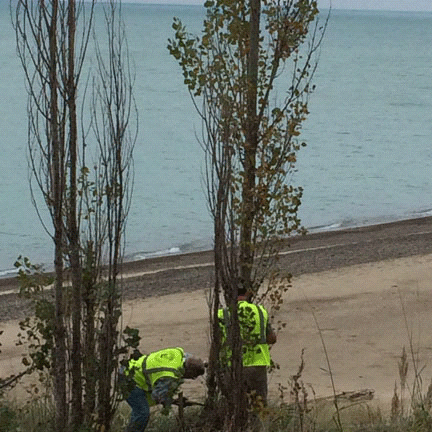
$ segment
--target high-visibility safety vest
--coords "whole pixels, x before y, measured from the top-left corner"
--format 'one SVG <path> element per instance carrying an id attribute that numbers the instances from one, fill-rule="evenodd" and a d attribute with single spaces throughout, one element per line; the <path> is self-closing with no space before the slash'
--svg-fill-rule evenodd
<path id="1" fill-rule="evenodd" d="M 147 399 L 152 406 L 154 402 L 151 397 L 151 393 L 156 382 L 161 378 L 170 377 L 178 379 L 182 377 L 184 373 L 184 349 L 177 347 L 175 348 L 168 348 L 145 355 L 136 360 L 133 359 L 129 361 L 129 366 L 126 375 L 133 373 L 133 377 L 138 387 L 146 391 L 148 396 Z"/>
<path id="2" fill-rule="evenodd" d="M 238 313 L 240 329 L 240 335 L 242 339 L 242 362 L 243 366 L 270 366 L 271 360 L 269 346 L 266 341 L 268 320 L 268 313 L 262 305 L 257 305 L 244 301 L 238 301 Z M 221 356 L 230 357 L 229 349 L 227 349 L 227 327 L 230 322 L 230 311 L 226 308 L 218 310 L 218 315 L 220 326 L 222 330 L 222 338 L 223 352 Z"/>

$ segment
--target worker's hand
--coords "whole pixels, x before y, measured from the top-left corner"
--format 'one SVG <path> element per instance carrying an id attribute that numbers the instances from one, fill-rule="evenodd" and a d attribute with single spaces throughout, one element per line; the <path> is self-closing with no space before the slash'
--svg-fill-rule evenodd
<path id="1" fill-rule="evenodd" d="M 183 396 L 181 399 L 180 397 L 174 400 L 173 403 L 174 404 L 178 406 L 183 405 L 183 407 L 190 406 L 191 402 L 185 397 Z"/>
<path id="2" fill-rule="evenodd" d="M 168 416 L 170 412 L 170 408 L 172 408 L 168 405 L 165 406 L 164 405 L 161 411 L 161 414 L 165 416 Z"/>
<path id="3" fill-rule="evenodd" d="M 196 405 L 203 406 L 204 404 L 195 401 L 191 401 L 188 399 L 184 397 L 182 398 L 182 403 L 183 407 L 196 406 Z M 180 400 L 179 398 L 175 400 L 172 403 L 178 406 L 180 405 Z"/>

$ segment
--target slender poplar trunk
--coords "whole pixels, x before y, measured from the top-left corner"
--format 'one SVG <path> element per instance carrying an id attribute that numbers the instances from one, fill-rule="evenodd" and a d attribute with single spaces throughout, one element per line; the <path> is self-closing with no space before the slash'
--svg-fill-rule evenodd
<path id="1" fill-rule="evenodd" d="M 75 43 L 76 23 L 75 0 L 68 0 L 68 17 L 67 26 L 68 30 L 67 87 L 67 102 L 69 118 L 69 185 L 68 208 L 68 234 L 72 284 L 72 354 L 71 359 L 72 393 L 71 416 L 72 430 L 77 430 L 83 420 L 82 401 L 81 343 L 81 278 L 80 251 L 79 233 L 77 219 L 77 149 L 78 145 L 77 126 L 76 93 L 75 70 Z"/>
<path id="2" fill-rule="evenodd" d="M 240 238 L 240 275 L 245 288 L 251 290 L 252 288 L 252 270 L 254 257 L 253 232 L 253 227 L 255 216 L 255 205 L 256 157 L 258 145 L 258 129 L 257 104 L 258 70 L 259 46 L 260 18 L 260 0 L 250 0 L 251 17 L 250 22 L 249 54 L 247 60 L 247 73 L 248 77 L 247 100 L 246 141 L 245 145 L 244 168 L 244 175 L 242 193 L 242 202 L 243 207 Z"/>
<path id="3" fill-rule="evenodd" d="M 64 174 L 63 155 L 63 149 L 61 144 L 58 120 L 59 116 L 58 107 L 58 91 L 59 85 L 57 79 L 57 24 L 59 8 L 58 0 L 53 0 L 49 33 L 49 57 L 50 118 L 49 127 L 52 150 L 51 182 L 52 186 L 52 205 L 54 209 L 54 236 L 55 256 L 54 261 L 56 278 L 55 279 L 55 323 L 54 338 L 55 342 L 54 353 L 54 388 L 55 410 L 55 426 L 57 431 L 65 431 L 68 421 L 68 414 L 66 396 L 66 351 L 64 315 L 63 282 L 63 267 L 64 237 L 62 213 L 63 204 L 63 178 Z"/>

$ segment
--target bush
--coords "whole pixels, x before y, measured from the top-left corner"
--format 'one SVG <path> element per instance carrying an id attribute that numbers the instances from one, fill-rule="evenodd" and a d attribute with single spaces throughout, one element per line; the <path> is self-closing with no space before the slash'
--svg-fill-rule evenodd
<path id="1" fill-rule="evenodd" d="M 0 432 L 12 432 L 17 431 L 18 426 L 17 415 L 10 407 L 9 405 L 2 402 L 0 406 Z"/>

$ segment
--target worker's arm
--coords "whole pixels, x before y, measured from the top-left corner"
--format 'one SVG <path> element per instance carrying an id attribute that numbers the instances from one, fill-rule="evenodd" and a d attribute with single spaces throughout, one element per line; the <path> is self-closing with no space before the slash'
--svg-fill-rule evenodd
<path id="1" fill-rule="evenodd" d="M 272 344 L 276 343 L 277 339 L 277 336 L 270 323 L 267 324 L 266 335 L 266 340 L 267 344 Z"/>
<path id="2" fill-rule="evenodd" d="M 152 393 L 152 399 L 158 404 L 162 404 L 165 408 L 169 408 L 172 403 L 174 394 L 177 389 L 179 385 L 179 381 L 177 379 L 169 377 L 165 377 L 158 380 L 155 384 Z"/>

